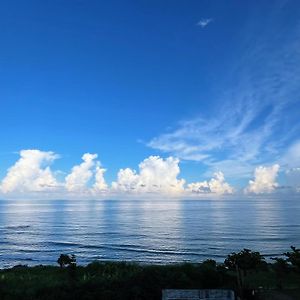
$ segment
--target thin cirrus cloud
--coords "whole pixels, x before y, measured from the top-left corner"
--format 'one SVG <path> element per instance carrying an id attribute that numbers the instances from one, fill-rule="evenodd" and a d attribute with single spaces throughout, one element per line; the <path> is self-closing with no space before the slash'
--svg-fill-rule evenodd
<path id="1" fill-rule="evenodd" d="M 199 27 L 204 28 L 210 24 L 213 20 L 212 18 L 202 18 L 197 24 L 197 26 L 201 26 Z"/>
<path id="2" fill-rule="evenodd" d="M 275 162 L 281 163 L 284 156 L 283 168 L 299 167 L 292 158 L 298 146 L 293 146 L 299 138 L 300 124 L 298 115 L 300 87 L 298 83 L 300 79 L 300 56 L 299 52 L 300 44 L 299 36 L 300 32 L 299 20 L 295 26 L 285 26 L 285 18 L 280 19 L 279 7 L 275 7 L 266 18 L 263 29 L 251 20 L 245 26 L 245 40 L 243 41 L 244 49 L 238 59 L 235 59 L 226 77 L 215 83 L 221 92 L 216 99 L 207 99 L 214 107 L 214 112 L 205 114 L 205 109 L 194 118 L 184 120 L 175 125 L 168 127 L 173 129 L 161 133 L 146 142 L 149 147 L 167 154 L 178 157 L 183 160 L 198 161 L 207 170 L 206 175 L 222 169 L 228 178 L 248 178 L 256 165 L 269 165 Z M 276 23 L 271 21 L 277 19 Z"/>
<path id="3" fill-rule="evenodd" d="M 230 184 L 226 182 L 223 172 L 216 172 L 210 180 L 188 183 L 180 175 L 179 159 L 172 157 L 164 159 L 158 156 L 151 156 L 143 160 L 139 165 L 138 171 L 128 168 L 119 170 L 116 181 L 113 181 L 110 186 L 105 180 L 104 175 L 106 170 L 102 167 L 97 155 L 93 154 L 87 153 L 82 156 L 82 162 L 72 168 L 64 180 L 59 181 L 55 176 L 56 172 L 51 169 L 51 164 L 59 157 L 55 152 L 35 150 L 24 150 L 20 151 L 20 157 L 13 166 L 9 168 L 6 175 L 1 182 L 0 191 L 6 198 L 29 198 L 37 195 L 41 198 L 53 198 L 62 197 L 71 199 L 80 197 L 93 198 L 133 197 L 162 196 L 186 198 L 212 195 L 216 196 L 231 195 L 237 192 Z M 249 185 L 245 190 L 246 193 L 258 194 L 275 192 L 279 186 L 276 180 L 280 166 L 276 164 L 269 167 L 261 166 L 255 169 L 254 179 L 249 181 Z M 290 171 L 289 176 L 294 174 L 299 175 L 295 168 L 294 172 Z M 297 191 L 297 185 L 295 191 Z"/>
<path id="4" fill-rule="evenodd" d="M 286 176 L 288 185 L 298 192 L 300 192 L 300 167 L 297 167 L 289 169 L 286 172 Z"/>

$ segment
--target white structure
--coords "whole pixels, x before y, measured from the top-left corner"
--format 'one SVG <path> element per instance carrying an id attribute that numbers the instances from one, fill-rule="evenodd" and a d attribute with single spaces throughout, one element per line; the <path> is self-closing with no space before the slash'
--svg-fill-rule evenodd
<path id="1" fill-rule="evenodd" d="M 194 290 L 172 289 L 166 289 L 162 291 L 162 300 L 233 300 L 235 299 L 234 292 L 231 290 L 217 289 L 204 289 L 198 290 L 192 289 Z"/>

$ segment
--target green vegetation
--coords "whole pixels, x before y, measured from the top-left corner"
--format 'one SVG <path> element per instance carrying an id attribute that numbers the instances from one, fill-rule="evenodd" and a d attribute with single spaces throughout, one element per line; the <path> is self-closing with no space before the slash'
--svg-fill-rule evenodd
<path id="1" fill-rule="evenodd" d="M 292 252 L 287 252 L 283 254 L 287 257 L 287 263 L 288 261 L 297 272 L 300 272 L 300 249 L 296 249 L 295 247 L 291 246 Z"/>
<path id="2" fill-rule="evenodd" d="M 228 255 L 223 264 L 230 270 L 236 270 L 237 286 L 237 291 L 239 295 L 244 296 L 244 289 L 246 285 L 245 281 L 249 272 L 254 271 L 256 272 L 263 269 L 267 270 L 267 265 L 265 261 L 263 256 L 258 252 L 253 252 L 249 249 L 245 249 L 240 252 Z"/>
<path id="3" fill-rule="evenodd" d="M 223 264 L 218 264 L 213 260 L 207 260 L 198 264 L 189 263 L 168 265 L 144 265 L 122 262 L 93 262 L 86 266 L 77 266 L 75 256 L 61 255 L 57 261 L 60 267 L 48 266 L 39 266 L 33 267 L 19 266 L 9 269 L 0 270 L 0 300 L 23 299 L 29 300 L 41 299 L 45 300 L 49 299 L 108 299 L 161 299 L 161 290 L 165 288 L 188 289 L 215 288 L 228 288 L 233 289 L 245 299 L 295 299 L 300 299 L 300 273 L 298 267 L 298 249 L 292 247 L 292 252 L 286 252 L 286 259 L 276 258 L 274 263 L 268 264 L 260 254 L 246 249 L 238 253 L 233 253 L 228 256 Z M 260 292 L 253 298 L 248 291 L 253 289 Z"/>
<path id="4" fill-rule="evenodd" d="M 76 258 L 74 254 L 70 256 L 70 255 L 65 254 L 61 254 L 57 261 L 57 262 L 60 266 L 60 268 L 66 267 L 67 266 L 71 267 L 71 265 L 74 269 L 76 266 Z"/>

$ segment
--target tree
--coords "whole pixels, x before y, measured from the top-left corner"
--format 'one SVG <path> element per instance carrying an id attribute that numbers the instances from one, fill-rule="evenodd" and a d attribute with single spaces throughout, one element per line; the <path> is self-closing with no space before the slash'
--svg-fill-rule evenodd
<path id="1" fill-rule="evenodd" d="M 282 282 L 284 277 L 289 271 L 289 266 L 287 260 L 286 260 L 282 258 L 270 258 L 276 262 L 272 265 L 272 267 L 276 274 L 277 281 L 277 285 L 280 290 L 281 288 L 282 290 L 283 286 Z"/>
<path id="2" fill-rule="evenodd" d="M 287 257 L 287 261 L 294 267 L 296 271 L 300 272 L 300 250 L 293 246 L 291 246 L 292 252 L 287 252 L 283 254 Z"/>
<path id="3" fill-rule="evenodd" d="M 206 259 L 206 260 L 202 262 L 202 266 L 207 268 L 216 269 L 217 265 L 216 261 L 212 259 Z"/>
<path id="4" fill-rule="evenodd" d="M 264 257 L 258 252 L 254 252 L 248 249 L 244 249 L 238 253 L 233 252 L 232 254 L 228 255 L 224 262 L 225 266 L 229 268 L 230 269 L 236 269 L 236 266 L 237 267 L 245 272 L 249 271 L 250 270 L 255 270 L 259 268 L 265 264 Z"/>
<path id="5" fill-rule="evenodd" d="M 76 259 L 75 255 L 70 255 L 72 256 L 65 254 L 61 254 L 57 261 L 57 262 L 60 266 L 62 268 L 68 266 L 72 267 L 76 267 Z"/>
<path id="6" fill-rule="evenodd" d="M 256 270 L 266 264 L 263 256 L 258 252 L 254 252 L 248 249 L 244 249 L 238 253 L 233 252 L 232 254 L 228 255 L 224 262 L 224 265 L 228 268 L 232 270 L 236 270 L 238 288 L 239 288 L 241 295 L 244 285 L 244 278 L 247 274 L 248 271 L 252 270 Z"/>

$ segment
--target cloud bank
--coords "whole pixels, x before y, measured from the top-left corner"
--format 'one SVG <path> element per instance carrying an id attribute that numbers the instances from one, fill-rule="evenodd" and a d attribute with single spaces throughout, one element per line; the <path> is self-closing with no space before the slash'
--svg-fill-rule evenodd
<path id="1" fill-rule="evenodd" d="M 212 178 L 207 180 L 188 183 L 185 179 L 180 178 L 180 162 L 178 158 L 171 157 L 163 158 L 159 156 L 150 156 L 141 162 L 136 170 L 130 168 L 120 169 L 116 175 L 116 180 L 109 184 L 105 180 L 106 169 L 102 167 L 97 154 L 85 153 L 82 157 L 82 162 L 72 167 L 70 171 L 63 180 L 57 180 L 56 175 L 60 170 L 54 171 L 49 167 L 59 156 L 52 151 L 32 150 L 23 150 L 19 152 L 20 157 L 8 170 L 0 185 L 0 192 L 4 198 L 23 198 L 37 196 L 47 198 L 94 198 L 151 197 L 189 198 L 213 196 L 218 197 L 225 195 L 232 195 L 240 192 L 226 181 L 224 174 L 220 171 L 214 173 Z M 272 166 L 260 166 L 255 169 L 254 178 L 243 191 L 248 194 L 254 194 L 275 193 L 280 186 L 276 180 L 280 169 L 279 163 Z M 292 183 L 293 192 L 299 192 L 300 168 L 294 168 L 285 172 L 286 178 Z"/>

